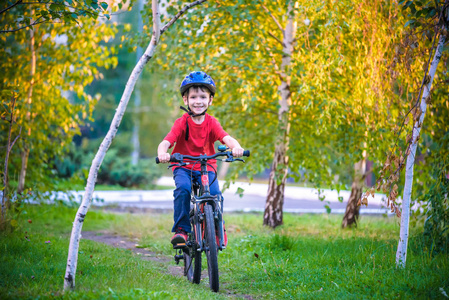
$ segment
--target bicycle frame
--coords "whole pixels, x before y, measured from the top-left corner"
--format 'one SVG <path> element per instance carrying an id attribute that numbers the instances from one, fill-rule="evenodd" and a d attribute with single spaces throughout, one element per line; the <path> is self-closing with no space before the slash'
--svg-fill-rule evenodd
<path id="1" fill-rule="evenodd" d="M 204 204 L 207 203 L 212 206 L 217 230 L 218 242 L 217 246 L 219 250 L 223 250 L 225 248 L 224 243 L 224 232 L 222 220 L 223 206 L 223 198 L 219 195 L 210 195 L 209 179 L 206 161 L 201 161 L 201 185 L 196 187 L 192 183 L 192 195 L 191 199 L 193 212 L 193 216 L 195 219 L 191 221 L 194 231 L 194 239 L 198 246 L 197 252 L 206 250 L 203 244 L 204 240 L 204 232 L 203 228 L 204 214 Z M 197 219 L 197 223 L 193 221 Z"/>
<path id="2" fill-rule="evenodd" d="M 192 225 L 192 232 L 185 243 L 172 245 L 180 253 L 175 255 L 177 265 L 182 258 L 184 261 L 184 275 L 193 283 L 199 284 L 201 279 L 201 268 L 202 252 L 204 251 L 207 257 L 209 277 L 209 284 L 212 291 L 218 292 L 219 286 L 219 279 L 217 255 L 219 250 L 221 251 L 226 248 L 222 213 L 223 215 L 223 199 L 221 195 L 211 195 L 210 191 L 209 174 L 207 168 L 208 164 L 208 160 L 220 157 L 227 157 L 221 160 L 226 162 L 243 161 L 245 160 L 233 157 L 231 152 L 223 152 L 228 149 L 224 146 L 218 146 L 220 152 L 209 156 L 205 155 L 195 156 L 183 155 L 176 153 L 170 156 L 170 162 L 175 162 L 169 168 L 175 166 L 182 167 L 194 163 L 200 163 L 200 183 L 194 182 L 191 175 L 191 208 L 189 214 L 190 222 Z M 249 150 L 245 150 L 242 156 L 250 156 Z M 191 160 L 184 163 L 184 159 Z M 218 176 L 214 167 L 215 176 Z M 155 163 L 159 163 L 158 157 Z M 194 266 L 191 265 L 194 260 Z"/>

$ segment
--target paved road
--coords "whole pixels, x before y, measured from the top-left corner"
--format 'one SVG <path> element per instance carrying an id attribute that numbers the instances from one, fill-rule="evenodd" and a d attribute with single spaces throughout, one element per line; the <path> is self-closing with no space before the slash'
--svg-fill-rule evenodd
<path id="1" fill-rule="evenodd" d="M 341 191 L 339 195 L 336 191 L 325 190 L 320 194 L 325 197 L 324 201 L 320 201 L 316 190 L 311 188 L 295 187 L 287 186 L 285 191 L 284 208 L 284 212 L 301 213 L 326 213 L 325 205 L 329 205 L 332 213 L 338 213 L 343 214 L 346 207 L 346 202 L 350 193 L 349 191 Z M 116 205 L 119 207 L 128 207 L 171 210 L 173 209 L 173 190 L 167 190 L 147 191 L 143 190 L 132 190 L 128 191 L 94 191 L 94 205 Z M 242 211 L 247 212 L 264 210 L 267 188 L 267 184 L 261 184 L 237 182 L 224 192 L 224 211 Z M 384 195 L 378 194 L 373 198 L 369 197 L 369 203 L 368 207 L 362 206 L 360 214 L 378 214 L 389 213 L 389 210 L 385 208 Z M 175 187 L 172 177 L 162 177 L 157 184 Z M 244 190 L 243 197 L 241 197 L 235 192 L 240 188 Z M 83 192 L 73 192 L 74 196 L 81 199 Z M 339 201 L 338 196 L 343 197 L 343 202 Z M 220 182 L 221 188 L 224 182 Z"/>

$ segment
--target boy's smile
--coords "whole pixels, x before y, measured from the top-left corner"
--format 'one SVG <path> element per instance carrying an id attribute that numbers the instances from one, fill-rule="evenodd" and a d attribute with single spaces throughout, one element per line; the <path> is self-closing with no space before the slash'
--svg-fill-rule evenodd
<path id="1" fill-rule="evenodd" d="M 194 114 L 200 114 L 206 110 L 212 103 L 213 98 L 210 94 L 210 93 L 206 91 L 202 91 L 200 88 L 196 89 L 191 88 L 189 92 L 188 99 L 185 95 L 183 98 L 184 104 L 187 105 Z"/>

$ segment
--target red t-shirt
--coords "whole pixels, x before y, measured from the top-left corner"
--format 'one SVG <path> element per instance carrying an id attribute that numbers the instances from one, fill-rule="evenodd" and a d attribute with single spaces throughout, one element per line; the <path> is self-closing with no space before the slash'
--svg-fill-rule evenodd
<path id="1" fill-rule="evenodd" d="M 200 124 L 196 124 L 186 112 L 184 115 L 176 120 L 170 131 L 164 139 L 170 142 L 170 148 L 175 144 L 172 153 L 179 153 L 185 155 L 197 156 L 202 155 L 210 155 L 215 154 L 214 142 L 218 140 L 224 145 L 223 138 L 229 134 L 225 131 L 224 131 L 218 120 L 206 113 L 205 116 L 205 120 Z M 186 128 L 186 119 L 189 127 L 189 132 L 188 141 L 185 140 Z M 217 168 L 216 160 L 209 160 L 208 163 Z M 200 164 L 198 163 L 194 165 L 193 171 L 194 170 L 200 171 Z M 193 165 L 189 165 L 184 167 L 190 170 Z M 208 171 L 213 171 L 213 169 L 208 166 Z M 173 167 L 174 170 L 177 167 Z"/>

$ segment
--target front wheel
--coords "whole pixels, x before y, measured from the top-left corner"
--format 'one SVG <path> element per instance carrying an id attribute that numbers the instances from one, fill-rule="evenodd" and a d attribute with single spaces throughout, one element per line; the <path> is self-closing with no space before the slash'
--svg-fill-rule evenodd
<path id="1" fill-rule="evenodd" d="M 210 289 L 215 292 L 218 292 L 219 288 L 218 258 L 217 257 L 218 253 L 216 241 L 215 225 L 212 206 L 207 204 L 204 207 L 206 226 L 205 230 L 206 248 L 206 252 L 208 268 L 209 280 Z"/>

